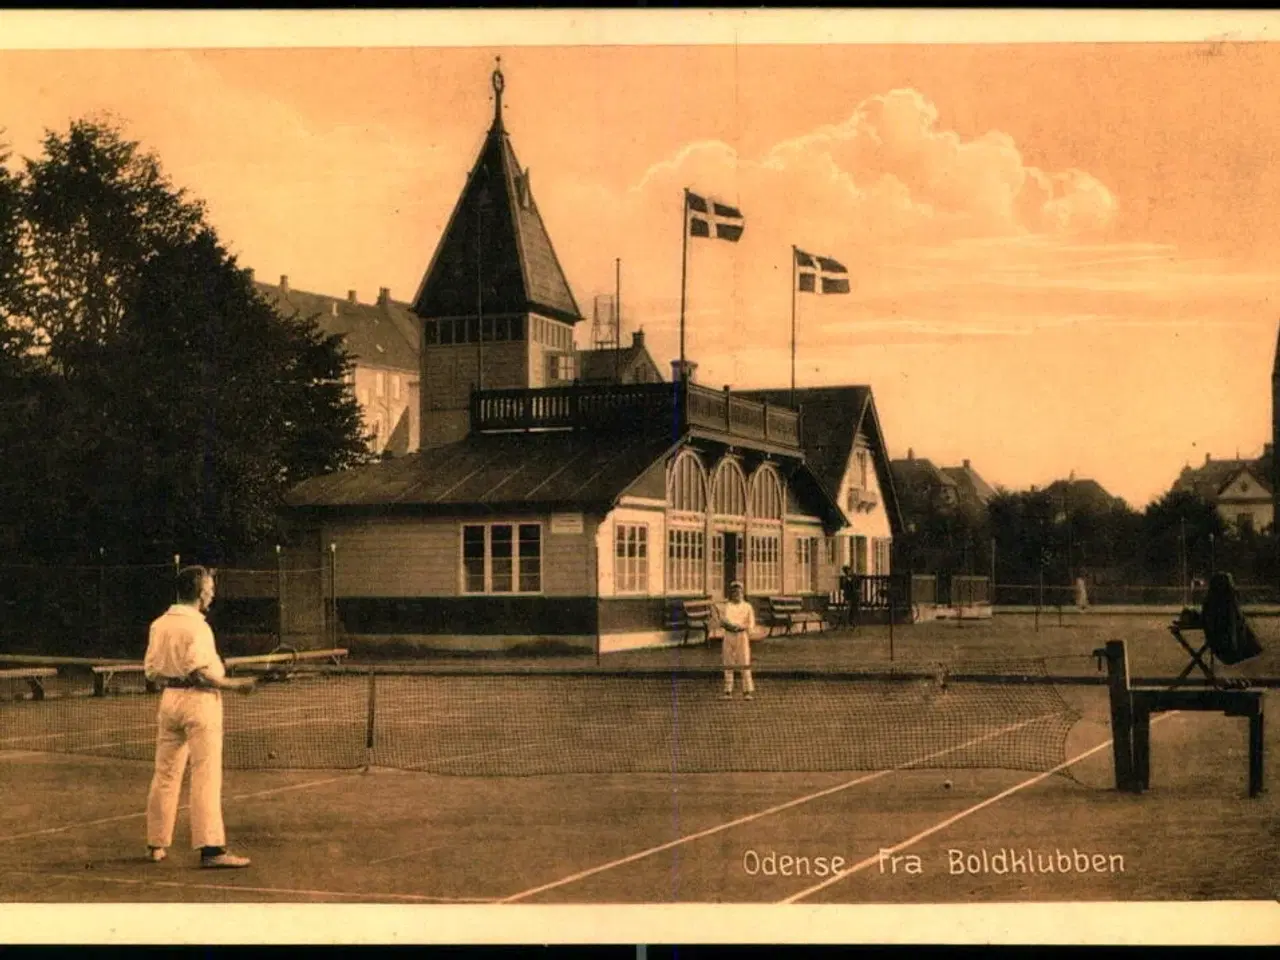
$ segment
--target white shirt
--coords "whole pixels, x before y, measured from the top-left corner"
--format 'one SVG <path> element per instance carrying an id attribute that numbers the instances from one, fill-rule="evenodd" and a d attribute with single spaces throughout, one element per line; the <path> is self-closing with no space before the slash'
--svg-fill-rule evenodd
<path id="1" fill-rule="evenodd" d="M 217 652 L 213 633 L 203 614 L 193 606 L 185 604 L 174 604 L 150 625 L 148 646 L 144 659 L 144 673 L 149 680 L 161 677 L 177 679 L 188 677 L 193 671 L 200 669 L 210 676 L 225 677 L 225 668 Z"/>
<path id="2" fill-rule="evenodd" d="M 726 626 L 731 625 L 745 629 L 748 634 L 756 627 L 754 608 L 749 602 L 744 600 L 736 602 L 726 602 L 721 620 Z"/>

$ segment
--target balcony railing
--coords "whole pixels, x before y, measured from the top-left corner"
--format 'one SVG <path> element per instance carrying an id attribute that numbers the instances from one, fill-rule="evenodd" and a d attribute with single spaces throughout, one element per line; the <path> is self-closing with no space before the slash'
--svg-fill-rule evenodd
<path id="1" fill-rule="evenodd" d="M 794 449 L 799 449 L 799 414 L 794 410 L 736 396 L 728 390 L 719 391 L 692 383 L 652 383 L 587 385 L 534 389 L 473 391 L 471 398 L 471 430 L 480 432 L 554 430 L 634 431 L 645 428 L 684 432 L 687 428 L 697 428 L 733 438 L 741 438 Z"/>

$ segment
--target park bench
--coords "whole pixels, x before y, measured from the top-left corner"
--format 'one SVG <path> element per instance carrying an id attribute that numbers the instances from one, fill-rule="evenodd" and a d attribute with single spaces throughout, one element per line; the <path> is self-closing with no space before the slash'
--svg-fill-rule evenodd
<path id="1" fill-rule="evenodd" d="M 691 633 L 702 632 L 705 642 L 709 642 L 713 636 L 724 638 L 719 626 L 719 617 L 713 601 L 708 596 L 675 601 L 672 606 L 669 620 L 677 631 L 682 631 L 682 645 L 687 645 Z"/>
<path id="2" fill-rule="evenodd" d="M 826 619 L 821 611 L 804 608 L 803 600 L 798 597 L 769 597 L 767 602 L 769 615 L 769 637 L 773 636 L 774 629 L 782 628 L 786 634 L 790 634 L 798 627 L 807 634 L 810 624 L 816 624 L 819 631 L 826 627 Z"/>
<path id="3" fill-rule="evenodd" d="M 29 667 L 27 668 L 16 668 L 0 669 L 0 679 L 9 680 L 25 681 L 30 689 L 33 700 L 44 700 L 44 680 L 57 676 L 58 671 L 52 667 Z"/>

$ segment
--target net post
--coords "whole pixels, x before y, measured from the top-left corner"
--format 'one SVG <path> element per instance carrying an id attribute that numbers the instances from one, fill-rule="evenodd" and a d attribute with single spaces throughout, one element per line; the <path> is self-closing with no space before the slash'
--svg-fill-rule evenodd
<path id="1" fill-rule="evenodd" d="M 1129 687 L 1130 683 L 1126 649 L 1123 640 L 1112 640 L 1107 642 L 1103 651 L 1107 665 L 1116 785 L 1118 790 L 1134 790 L 1133 747 L 1133 713 Z"/>
<path id="2" fill-rule="evenodd" d="M 336 543 L 331 541 L 329 545 L 329 558 L 330 602 L 328 634 L 329 649 L 337 649 L 338 643 L 338 609 L 336 593 Z"/>
<path id="3" fill-rule="evenodd" d="M 372 663 L 369 668 L 366 719 L 366 733 L 365 737 L 366 759 L 365 770 L 372 769 L 375 741 L 376 693 L 376 672 Z"/>
<path id="4" fill-rule="evenodd" d="M 277 631 L 278 637 L 277 644 L 283 644 L 285 637 L 285 612 L 284 608 L 285 598 L 284 571 L 282 546 L 277 543 L 275 547 L 277 574 Z"/>

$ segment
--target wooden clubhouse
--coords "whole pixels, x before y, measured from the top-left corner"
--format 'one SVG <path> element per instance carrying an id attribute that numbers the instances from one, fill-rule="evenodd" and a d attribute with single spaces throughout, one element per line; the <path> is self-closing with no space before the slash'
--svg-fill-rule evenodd
<path id="1" fill-rule="evenodd" d="M 697 383 L 692 364 L 675 364 L 672 382 L 582 382 L 591 353 L 574 348 L 573 328 L 582 318 L 502 121 L 501 75 L 495 72 L 495 117 L 411 308 L 423 324 L 420 389 L 422 450 L 369 466 L 315 478 L 292 489 L 286 503 L 299 552 L 333 562 L 333 591 L 344 647 L 410 652 L 415 649 L 494 650 L 541 646 L 607 651 L 688 640 L 684 610 L 723 596 L 728 582 L 741 579 L 766 624 L 773 613 L 825 610 L 844 563 L 867 575 L 889 576 L 892 537 L 902 526 L 871 390 L 864 386 L 826 388 L 791 392 L 715 389 Z"/>

